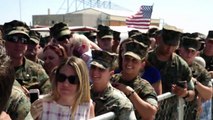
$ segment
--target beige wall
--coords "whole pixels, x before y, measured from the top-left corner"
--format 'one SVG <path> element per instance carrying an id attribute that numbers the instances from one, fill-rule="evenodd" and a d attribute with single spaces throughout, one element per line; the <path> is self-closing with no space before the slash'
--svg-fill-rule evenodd
<path id="1" fill-rule="evenodd" d="M 87 9 L 87 10 L 76 12 L 66 14 L 54 15 L 33 15 L 33 25 L 42 25 L 51 26 L 56 23 L 59 22 L 64 22 L 68 24 L 70 26 L 86 26 L 97 27 L 97 25 L 101 24 L 111 26 L 125 26 L 126 17 L 109 15 L 105 13 L 102 13 L 102 12 L 90 9 Z M 159 26 L 160 22 L 160 19 L 152 19 L 151 21 L 151 25 L 155 26 Z"/>
<path id="2" fill-rule="evenodd" d="M 33 19 L 32 22 L 33 20 L 33 25 L 44 25 L 51 26 L 56 23 L 59 22 L 64 21 L 64 15 L 33 15 Z"/>

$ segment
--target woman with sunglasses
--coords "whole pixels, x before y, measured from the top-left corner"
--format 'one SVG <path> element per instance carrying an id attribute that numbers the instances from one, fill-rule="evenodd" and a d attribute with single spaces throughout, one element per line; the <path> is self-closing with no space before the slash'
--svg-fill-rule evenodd
<path id="1" fill-rule="evenodd" d="M 88 69 L 85 62 L 81 59 L 74 56 L 70 57 L 64 61 L 55 69 L 54 76 L 52 80 L 52 93 L 34 102 L 31 107 L 31 113 L 34 119 L 49 120 L 87 120 L 90 118 L 94 117 L 94 107 L 92 103 L 92 101 L 90 97 L 90 91 L 89 78 Z"/>

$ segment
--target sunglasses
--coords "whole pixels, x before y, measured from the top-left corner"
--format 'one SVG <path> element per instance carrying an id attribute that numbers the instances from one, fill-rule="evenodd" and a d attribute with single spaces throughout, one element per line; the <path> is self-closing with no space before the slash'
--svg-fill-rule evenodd
<path id="1" fill-rule="evenodd" d="M 57 39 L 57 41 L 63 41 L 70 38 L 70 36 L 68 35 L 64 35 L 66 36 L 63 36 Z"/>
<path id="2" fill-rule="evenodd" d="M 63 83 L 61 82 L 65 82 L 66 78 L 68 80 L 70 84 L 78 84 L 79 82 L 78 77 L 74 75 L 67 76 L 61 73 L 57 73 L 59 74 L 56 74 L 56 79 L 57 81 Z"/>
<path id="3" fill-rule="evenodd" d="M 26 37 L 20 36 L 8 36 L 7 40 L 11 42 L 18 43 L 19 42 L 23 44 L 28 44 L 28 39 Z"/>

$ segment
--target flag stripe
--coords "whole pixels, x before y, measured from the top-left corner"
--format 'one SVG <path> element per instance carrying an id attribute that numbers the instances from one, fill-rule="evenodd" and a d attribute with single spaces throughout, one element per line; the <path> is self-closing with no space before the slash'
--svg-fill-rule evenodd
<path id="1" fill-rule="evenodd" d="M 142 5 L 140 8 L 140 12 L 139 10 L 136 14 L 129 17 L 127 17 L 126 22 L 126 24 L 128 27 L 140 29 L 149 29 L 149 27 L 151 19 L 152 12 L 153 6 L 146 6 Z"/>

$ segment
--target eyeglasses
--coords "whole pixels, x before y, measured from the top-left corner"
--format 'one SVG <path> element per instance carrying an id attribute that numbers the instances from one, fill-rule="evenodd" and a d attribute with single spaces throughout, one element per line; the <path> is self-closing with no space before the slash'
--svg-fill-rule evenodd
<path id="1" fill-rule="evenodd" d="M 57 81 L 63 83 L 61 82 L 65 82 L 66 78 L 68 80 L 70 84 L 78 84 L 79 82 L 78 78 L 76 77 L 78 76 L 73 75 L 67 76 L 61 73 L 57 73 L 59 74 L 56 74 L 56 79 Z"/>
<path id="2" fill-rule="evenodd" d="M 19 42 L 23 44 L 27 44 L 28 43 L 28 39 L 26 37 L 20 36 L 8 36 L 7 40 L 11 42 L 18 43 Z"/>
<path id="3" fill-rule="evenodd" d="M 69 35 L 65 35 L 57 39 L 57 41 L 63 41 L 70 38 L 70 36 Z"/>

